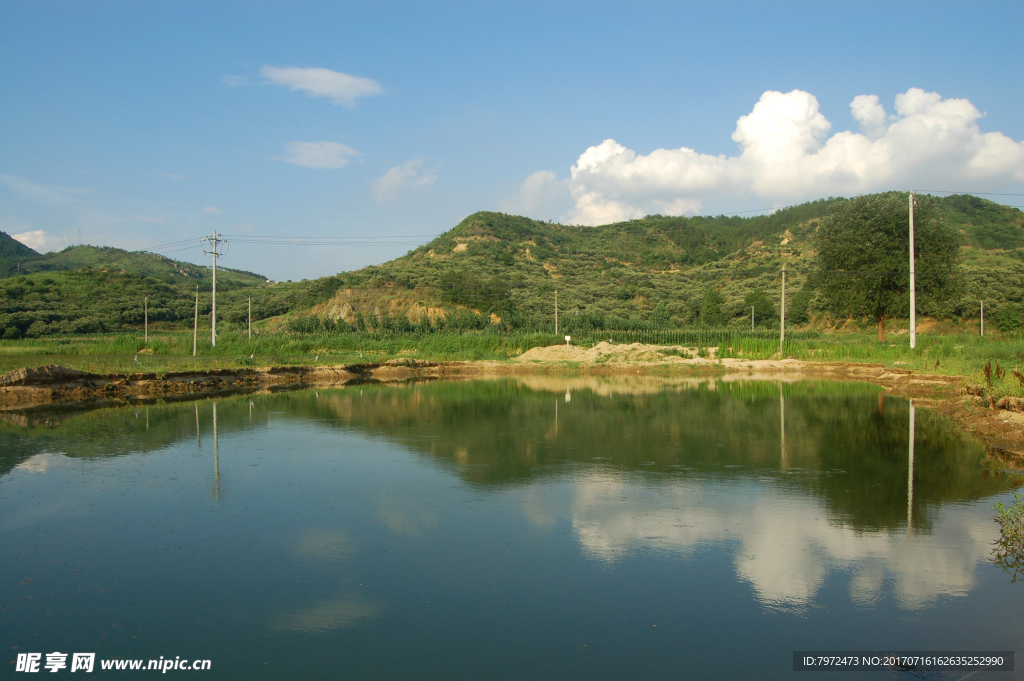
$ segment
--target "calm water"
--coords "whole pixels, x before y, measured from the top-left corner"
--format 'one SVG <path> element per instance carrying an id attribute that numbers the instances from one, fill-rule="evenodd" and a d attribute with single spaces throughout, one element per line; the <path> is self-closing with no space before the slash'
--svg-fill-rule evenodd
<path id="1" fill-rule="evenodd" d="M 916 409 L 911 481 L 908 404 L 866 385 L 530 377 L 514 380 L 355 387 L 68 414 L 8 416 L 0 431 L 0 629 L 12 677 L 16 652 L 95 652 L 98 658 L 209 658 L 213 670 L 192 677 L 227 679 L 547 679 L 820 678 L 791 671 L 793 649 L 1017 649 L 1024 648 L 1024 588 L 987 561 L 997 531 L 991 508 L 1022 480 L 986 469 L 983 449 L 930 410 Z M 105 678 L 132 678 L 132 673 L 110 671 Z"/>

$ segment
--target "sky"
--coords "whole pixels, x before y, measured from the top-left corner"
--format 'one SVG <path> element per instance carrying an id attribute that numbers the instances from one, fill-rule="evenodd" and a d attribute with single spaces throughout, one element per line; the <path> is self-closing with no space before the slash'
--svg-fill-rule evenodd
<path id="1" fill-rule="evenodd" d="M 1013 206 L 1024 202 L 1024 83 L 1019 32 L 1024 23 L 1024 3 L 863 2 L 577 3 L 61 2 L 5 0 L 0 9 L 0 229 L 38 250 L 57 250 L 76 243 L 154 250 L 190 262 L 208 263 L 199 240 L 215 231 L 229 235 L 223 265 L 291 281 L 328 275 L 397 257 L 482 209 L 574 224 L 595 225 L 653 214 L 691 215 L 763 211 L 819 198 L 889 190 L 970 191 Z M 298 237 L 315 237 L 314 245 L 289 242 Z"/>

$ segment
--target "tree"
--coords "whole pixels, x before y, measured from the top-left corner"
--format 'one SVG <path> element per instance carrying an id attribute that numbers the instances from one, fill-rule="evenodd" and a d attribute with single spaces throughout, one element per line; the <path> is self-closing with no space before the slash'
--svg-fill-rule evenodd
<path id="1" fill-rule="evenodd" d="M 739 316 L 749 317 L 751 307 L 754 307 L 754 312 L 755 322 L 759 323 L 763 326 L 771 326 L 778 322 L 778 315 L 775 303 L 771 300 L 763 290 L 757 290 L 747 293 L 744 299 L 744 306 L 739 312 Z"/>
<path id="2" fill-rule="evenodd" d="M 877 340 L 883 342 L 885 321 L 890 317 L 907 315 L 909 310 L 909 208 L 906 194 L 891 192 L 838 201 L 834 204 L 832 213 L 823 220 L 817 234 L 818 262 L 817 281 L 824 307 L 837 314 L 870 317 L 877 326 Z M 959 262 L 960 235 L 940 221 L 933 198 L 929 196 L 915 197 L 915 260 L 917 297 L 919 305 L 931 305 L 956 295 L 961 285 Z"/>
<path id="3" fill-rule="evenodd" d="M 794 324 L 806 324 L 811 320 L 808 311 L 814 298 L 815 292 L 811 281 L 809 278 L 797 292 L 787 299 L 786 320 Z"/>
<path id="4" fill-rule="evenodd" d="M 711 327 L 717 327 L 722 325 L 723 321 L 721 308 L 722 300 L 720 293 L 715 288 L 708 288 L 706 291 L 699 309 L 699 321 L 702 326 Z"/>

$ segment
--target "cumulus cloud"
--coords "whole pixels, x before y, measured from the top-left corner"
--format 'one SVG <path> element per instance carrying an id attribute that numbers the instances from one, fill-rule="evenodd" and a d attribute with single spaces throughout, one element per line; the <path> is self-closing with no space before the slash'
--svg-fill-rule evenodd
<path id="1" fill-rule="evenodd" d="M 372 190 L 377 200 L 382 203 L 392 200 L 409 187 L 420 187 L 429 185 L 436 181 L 437 177 L 433 171 L 421 171 L 422 161 L 418 159 L 410 159 L 403 164 L 393 167 L 373 183 Z"/>
<path id="2" fill-rule="evenodd" d="M 895 114 L 888 115 L 876 95 L 859 95 L 851 103 L 851 112 L 861 132 L 842 131 L 829 135 L 832 125 L 820 111 L 817 99 L 807 91 L 765 92 L 750 113 L 739 118 L 732 138 L 739 146 L 738 156 L 700 154 L 692 148 L 658 149 L 642 156 L 610 139 L 587 149 L 572 167 L 569 187 L 574 204 L 566 220 L 583 224 L 603 224 L 649 213 L 682 214 L 699 212 L 706 198 L 752 196 L 774 202 L 793 202 L 833 195 L 849 195 L 895 188 L 909 188 L 938 184 L 961 189 L 1024 182 L 1024 145 L 998 132 L 982 133 L 976 123 L 984 115 L 967 99 L 944 99 L 941 95 L 914 88 L 895 97 Z"/>
<path id="3" fill-rule="evenodd" d="M 374 80 L 322 68 L 309 68 L 287 67 L 283 68 L 264 66 L 261 73 L 266 80 L 274 84 L 286 86 L 293 91 L 301 91 L 313 97 L 328 97 L 333 103 L 350 108 L 355 107 L 358 98 L 383 94 L 383 87 Z"/>
<path id="4" fill-rule="evenodd" d="M 345 166 L 351 158 L 360 155 L 357 151 L 345 145 L 337 143 L 324 141 L 316 142 L 290 142 L 286 148 L 286 155 L 278 159 L 292 164 L 311 169 L 336 169 Z"/>
<path id="5" fill-rule="evenodd" d="M 11 237 L 32 249 L 38 252 L 42 253 L 61 250 L 69 244 L 68 238 L 54 236 L 43 230 L 32 230 L 18 234 L 12 234 Z"/>
<path id="6" fill-rule="evenodd" d="M 543 170 L 531 174 L 522 184 L 519 190 L 514 196 L 500 204 L 500 209 L 505 212 L 529 216 L 540 219 L 551 219 L 563 211 L 568 194 L 569 179 L 559 180 L 553 171 Z"/>
<path id="7" fill-rule="evenodd" d="M 212 206 L 207 206 L 202 209 L 202 213 L 213 215 L 219 215 L 223 212 L 220 209 Z"/>

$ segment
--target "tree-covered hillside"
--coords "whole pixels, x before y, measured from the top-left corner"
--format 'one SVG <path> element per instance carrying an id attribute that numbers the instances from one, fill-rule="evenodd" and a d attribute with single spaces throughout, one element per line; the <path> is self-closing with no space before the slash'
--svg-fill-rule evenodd
<path id="1" fill-rule="evenodd" d="M 816 230 L 840 199 L 826 199 L 756 217 L 652 217 L 596 227 L 565 226 L 487 211 L 474 214 L 429 244 L 391 262 L 339 276 L 347 284 L 327 312 L 353 314 L 459 305 L 510 319 L 514 326 L 545 327 L 553 323 L 554 291 L 558 290 L 563 327 L 570 329 L 577 325 L 616 328 L 634 325 L 677 326 L 697 324 L 749 324 L 750 305 L 762 308 L 756 317 L 770 323 L 777 319 L 783 265 L 787 265 L 787 319 L 796 324 L 806 323 L 819 309 L 813 278 L 816 262 Z M 1015 310 L 1024 300 L 1024 220 L 1019 210 L 967 195 L 936 199 L 934 217 L 963 235 L 964 292 L 953 300 L 919 310 L 922 314 L 946 317 L 976 317 L 977 301 L 986 300 L 993 315 L 1002 307 Z M 378 291 L 373 310 L 367 309 L 366 287 Z M 772 301 L 773 309 L 764 309 L 764 300 Z"/>
<path id="2" fill-rule="evenodd" d="M 752 305 L 758 326 L 778 324 L 782 266 L 787 268 L 786 321 L 797 326 L 824 319 L 826 308 L 815 285 L 817 230 L 842 199 L 823 199 L 756 217 L 651 217 L 595 227 L 563 225 L 493 212 L 475 213 L 428 244 L 390 262 L 309 281 L 274 285 L 246 272 L 218 271 L 218 315 L 224 329 L 245 324 L 251 296 L 254 322 L 274 317 L 296 329 L 401 328 L 445 325 L 451 328 L 506 328 L 552 330 L 556 290 L 562 329 L 674 328 L 695 325 L 749 327 Z M 200 315 L 210 314 L 209 270 L 150 254 L 77 246 L 30 262 L 36 273 L 0 280 L 0 333 L 9 338 L 137 327 L 141 322 L 144 297 L 149 296 L 150 322 L 191 327 L 196 283 L 201 291 Z M 954 298 L 919 306 L 921 315 L 957 319 L 976 319 L 979 301 L 986 301 L 986 317 L 1003 328 L 1024 327 L 1024 215 L 1020 210 L 971 196 L 958 195 L 934 200 L 932 216 L 961 235 L 962 288 Z"/>
<path id="3" fill-rule="evenodd" d="M 14 239 L 4 232 L 0 232 L 0 277 L 10 276 L 22 272 L 21 267 L 44 256 Z"/>

